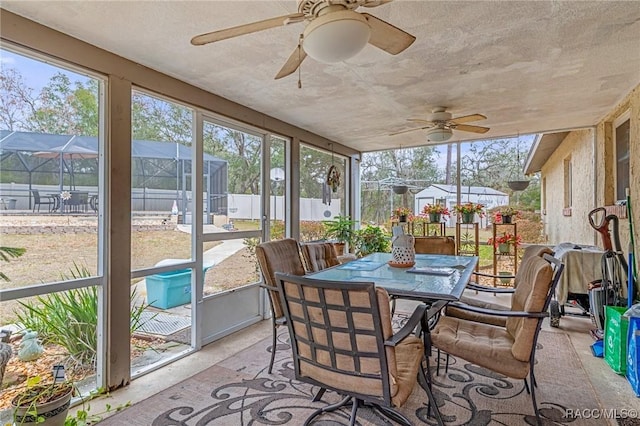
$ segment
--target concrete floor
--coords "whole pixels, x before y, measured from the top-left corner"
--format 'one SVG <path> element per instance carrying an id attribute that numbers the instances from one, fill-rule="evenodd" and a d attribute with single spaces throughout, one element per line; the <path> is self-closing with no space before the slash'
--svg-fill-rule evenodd
<path id="1" fill-rule="evenodd" d="M 116 407 L 121 404 L 138 402 L 237 353 L 270 335 L 271 329 L 270 321 L 265 321 L 206 346 L 200 351 L 179 360 L 156 371 L 138 378 L 125 388 L 114 392 L 107 396 L 91 402 L 91 413 L 101 412 L 106 403 Z M 595 391 L 603 408 L 621 410 L 640 409 L 640 398 L 636 398 L 626 379 L 614 373 L 602 358 L 596 358 L 592 355 L 590 347 L 594 341 L 588 332 L 593 327 L 589 317 L 563 316 L 560 322 L 560 328 L 551 328 L 546 318 L 543 324 L 543 329 L 548 331 L 568 334 Z M 509 305 L 509 295 L 476 295 L 470 292 L 470 296 L 483 298 L 489 301 Z M 411 311 L 413 302 L 399 301 L 398 311 Z M 616 420 L 610 420 L 609 425 L 617 425 Z"/>

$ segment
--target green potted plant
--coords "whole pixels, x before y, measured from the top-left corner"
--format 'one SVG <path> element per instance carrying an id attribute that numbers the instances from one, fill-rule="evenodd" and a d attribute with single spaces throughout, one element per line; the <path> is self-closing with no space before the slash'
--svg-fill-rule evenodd
<path id="1" fill-rule="evenodd" d="M 515 208 L 511 206 L 504 206 L 493 212 L 493 217 L 494 223 L 511 224 L 514 218 L 520 218 L 520 211 Z"/>
<path id="2" fill-rule="evenodd" d="M 328 221 L 323 221 L 325 229 L 325 238 L 332 240 L 337 253 L 339 256 L 345 253 L 345 244 L 350 246 L 353 244 L 354 230 L 354 226 L 358 221 L 351 220 L 349 216 L 338 215 L 333 218 L 336 220 Z"/>
<path id="3" fill-rule="evenodd" d="M 484 205 L 476 203 L 471 202 L 467 202 L 467 203 L 455 205 L 454 210 L 460 215 L 462 219 L 462 223 L 467 224 L 473 223 L 475 215 L 478 214 L 480 218 L 484 216 L 483 209 Z"/>
<path id="4" fill-rule="evenodd" d="M 75 388 L 71 382 L 65 381 L 58 383 L 52 381 L 48 383 L 41 382 L 40 377 L 36 376 L 27 380 L 25 389 L 12 399 L 14 425 L 29 425 L 64 426 L 71 398 Z"/>
<path id="5" fill-rule="evenodd" d="M 381 228 L 377 226 L 366 226 L 366 227 L 356 231 L 354 239 L 355 252 L 358 257 L 362 257 L 375 252 L 390 252 L 390 247 L 389 236 L 385 234 Z"/>
<path id="6" fill-rule="evenodd" d="M 446 206 L 441 204 L 426 204 L 423 208 L 421 212 L 424 215 L 429 217 L 429 223 L 440 223 L 442 216 L 446 217 L 450 216 L 450 212 Z"/>
<path id="7" fill-rule="evenodd" d="M 509 233 L 505 232 L 503 235 L 496 237 L 495 242 L 493 238 L 489 238 L 488 244 L 493 245 L 497 249 L 497 253 L 502 254 L 507 254 L 511 253 L 511 244 L 517 246 L 522 243 L 522 238 L 520 235 L 516 235 Z"/>

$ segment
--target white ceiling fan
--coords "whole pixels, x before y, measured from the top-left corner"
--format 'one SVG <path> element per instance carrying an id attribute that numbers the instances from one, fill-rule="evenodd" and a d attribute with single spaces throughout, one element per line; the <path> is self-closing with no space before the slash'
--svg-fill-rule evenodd
<path id="1" fill-rule="evenodd" d="M 434 142 L 442 142 L 451 138 L 453 134 L 453 130 L 483 134 L 489 131 L 491 128 L 479 126 L 464 124 L 465 123 L 486 119 L 487 117 L 481 114 L 474 114 L 452 118 L 452 114 L 446 111 L 446 107 L 435 107 L 427 119 L 408 119 L 408 121 L 426 125 L 420 127 L 401 131 L 389 134 L 391 136 L 406 133 L 414 131 L 427 129 L 427 140 Z"/>
<path id="2" fill-rule="evenodd" d="M 355 11 L 359 6 L 376 7 L 390 2 L 393 0 L 298 0 L 298 13 L 281 16 L 234 27 L 202 34 L 192 38 L 191 43 L 198 46 L 285 25 L 308 21 L 297 46 L 275 78 L 278 79 L 289 75 L 296 71 L 307 55 L 321 62 L 330 63 L 343 61 L 355 55 L 369 43 L 393 55 L 402 52 L 415 41 L 415 37 L 383 20 L 367 13 L 360 13 Z"/>

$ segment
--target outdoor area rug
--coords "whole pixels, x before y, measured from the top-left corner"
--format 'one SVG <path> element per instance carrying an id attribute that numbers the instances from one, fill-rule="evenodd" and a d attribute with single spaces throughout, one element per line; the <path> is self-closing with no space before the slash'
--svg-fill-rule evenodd
<path id="1" fill-rule="evenodd" d="M 301 425 L 316 408 L 339 401 L 339 396 L 328 391 L 321 402 L 310 402 L 317 388 L 295 381 L 287 330 L 285 330 L 280 333 L 273 374 L 267 374 L 272 338 L 267 338 L 238 354 L 103 421 L 100 425 L 154 425 L 158 426 L 181 425 Z M 439 377 L 434 375 L 434 391 L 438 406 L 447 425 L 520 425 L 535 424 L 531 399 L 526 391 L 522 380 L 512 380 L 461 360 L 451 357 L 448 373 L 444 373 L 442 363 Z M 542 331 L 537 354 L 536 376 L 538 384 L 536 394 L 544 425 L 596 425 L 600 420 L 571 419 L 563 418 L 566 409 L 596 409 L 600 408 L 594 391 L 567 335 L 559 332 Z M 425 391 L 417 385 L 410 398 L 400 411 L 416 424 L 436 425 L 435 419 L 427 417 L 427 400 Z M 350 412 L 348 407 L 336 412 L 322 415 L 316 420 L 315 425 L 347 425 Z M 358 409 L 357 425 L 390 425 L 391 423 L 367 407 Z"/>

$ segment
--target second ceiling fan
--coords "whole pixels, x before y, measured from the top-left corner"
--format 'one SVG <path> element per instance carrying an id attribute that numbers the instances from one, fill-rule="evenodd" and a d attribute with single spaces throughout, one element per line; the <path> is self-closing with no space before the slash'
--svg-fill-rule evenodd
<path id="1" fill-rule="evenodd" d="M 427 129 L 427 140 L 434 142 L 442 142 L 451 138 L 454 130 L 483 134 L 489 131 L 491 128 L 466 124 L 465 123 L 486 119 L 487 117 L 481 114 L 474 114 L 463 116 L 453 118 L 452 114 L 446 111 L 446 107 L 435 107 L 429 115 L 427 119 L 408 119 L 408 121 L 415 122 L 424 125 L 420 127 L 391 133 L 390 136 L 406 133 L 414 131 Z"/>
<path id="2" fill-rule="evenodd" d="M 359 6 L 374 7 L 391 2 L 393 0 L 299 0 L 297 13 L 286 15 L 198 35 L 191 40 L 192 45 L 203 45 L 280 26 L 307 21 L 308 23 L 300 37 L 298 44 L 275 78 L 278 79 L 289 75 L 297 70 L 307 55 L 321 62 L 330 63 L 343 61 L 355 55 L 369 43 L 393 55 L 402 52 L 415 41 L 415 37 L 385 21 L 367 13 L 360 13 L 355 11 Z"/>

